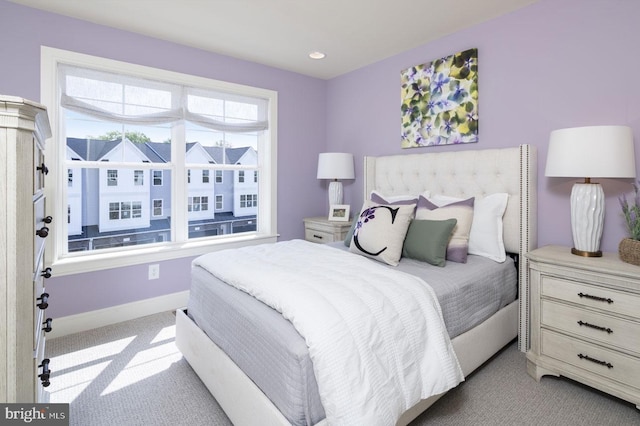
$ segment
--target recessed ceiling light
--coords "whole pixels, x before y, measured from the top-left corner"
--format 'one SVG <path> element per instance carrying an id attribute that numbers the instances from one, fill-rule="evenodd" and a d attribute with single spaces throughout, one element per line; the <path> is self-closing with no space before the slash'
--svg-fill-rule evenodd
<path id="1" fill-rule="evenodd" d="M 317 51 L 315 51 L 308 54 L 311 59 L 321 59 L 325 58 L 326 55 L 324 53 Z"/>

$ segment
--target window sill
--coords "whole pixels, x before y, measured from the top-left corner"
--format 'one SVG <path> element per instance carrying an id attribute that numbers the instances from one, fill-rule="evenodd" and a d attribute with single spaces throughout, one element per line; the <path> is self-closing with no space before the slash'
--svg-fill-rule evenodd
<path id="1" fill-rule="evenodd" d="M 72 256 L 54 261 L 52 265 L 55 277 L 123 267 L 188 257 L 195 257 L 209 252 L 252 245 L 256 245 L 268 243 L 275 243 L 278 235 L 253 235 L 248 237 L 232 237 L 221 239 L 170 244 L 165 243 L 160 246 L 144 247 L 121 251 L 78 256 Z"/>

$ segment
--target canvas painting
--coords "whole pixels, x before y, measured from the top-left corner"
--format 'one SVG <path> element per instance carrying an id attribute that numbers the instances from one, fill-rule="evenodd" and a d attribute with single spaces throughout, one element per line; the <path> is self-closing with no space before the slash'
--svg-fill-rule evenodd
<path id="1" fill-rule="evenodd" d="M 474 143 L 478 141 L 478 58 L 477 49 L 473 48 L 420 65 L 411 67 L 401 72 L 401 113 L 402 117 L 401 138 L 401 148 L 409 148 L 441 145 Z"/>

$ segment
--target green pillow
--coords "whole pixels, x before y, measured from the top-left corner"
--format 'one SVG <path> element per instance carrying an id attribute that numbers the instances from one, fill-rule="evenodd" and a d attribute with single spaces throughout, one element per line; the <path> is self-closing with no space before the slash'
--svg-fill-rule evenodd
<path id="1" fill-rule="evenodd" d="M 457 223 L 455 218 L 444 220 L 413 220 L 410 225 L 404 243 L 402 256 L 426 262 L 436 266 L 445 266 L 447 247 L 453 230 Z"/>

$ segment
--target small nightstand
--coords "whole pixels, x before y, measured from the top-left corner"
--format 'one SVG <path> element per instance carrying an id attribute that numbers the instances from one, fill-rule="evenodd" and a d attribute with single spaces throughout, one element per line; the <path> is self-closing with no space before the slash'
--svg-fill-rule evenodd
<path id="1" fill-rule="evenodd" d="M 568 247 L 548 246 L 529 252 L 531 349 L 527 353 L 527 372 L 539 381 L 542 375 L 562 375 L 633 403 L 640 409 L 640 319 L 640 267 L 621 262 L 617 253 L 604 253 L 602 258 L 590 258 L 573 255 Z"/>
<path id="2" fill-rule="evenodd" d="M 330 221 L 325 217 L 304 218 L 305 232 L 305 240 L 320 243 L 327 243 L 344 240 L 351 226 L 352 221 L 341 222 L 339 221 Z"/>

